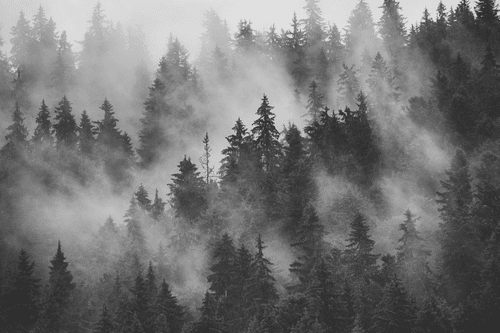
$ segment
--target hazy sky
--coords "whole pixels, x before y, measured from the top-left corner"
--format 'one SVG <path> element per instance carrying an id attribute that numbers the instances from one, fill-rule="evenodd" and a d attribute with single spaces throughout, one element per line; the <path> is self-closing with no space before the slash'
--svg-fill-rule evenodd
<path id="1" fill-rule="evenodd" d="M 101 0 L 105 15 L 115 23 L 119 21 L 124 25 L 142 25 L 148 39 L 148 47 L 155 61 L 165 52 L 167 39 L 170 33 L 179 38 L 182 44 L 186 46 L 192 55 L 192 59 L 197 57 L 199 37 L 202 31 L 203 11 L 212 8 L 223 18 L 227 20 L 229 27 L 233 34 L 240 19 L 252 20 L 254 29 L 260 30 L 266 29 L 275 22 L 277 29 L 288 28 L 295 10 L 299 18 L 304 18 L 303 6 L 306 0 Z M 32 18 L 40 4 L 44 7 L 47 16 L 52 16 L 57 24 L 58 31 L 66 30 L 75 50 L 79 50 L 75 40 L 81 40 L 88 26 L 88 21 L 91 17 L 92 9 L 98 1 L 91 0 L 0 0 L 0 33 L 5 42 L 4 51 L 9 51 L 10 28 L 16 23 L 20 10 L 24 11 L 27 18 Z M 334 23 L 342 29 L 358 0 L 321 0 L 320 4 L 325 21 Z M 440 0 L 401 0 L 400 4 L 407 21 L 408 26 L 420 19 L 426 6 L 433 16 Z M 379 20 L 382 11 L 378 8 L 384 0 L 367 0 L 371 8 L 375 21 Z M 448 9 L 457 4 L 460 0 L 442 0 Z"/>

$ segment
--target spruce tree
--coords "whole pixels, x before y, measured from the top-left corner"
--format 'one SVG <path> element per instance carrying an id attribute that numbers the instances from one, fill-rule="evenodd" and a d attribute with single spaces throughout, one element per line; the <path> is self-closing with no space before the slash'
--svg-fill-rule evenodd
<path id="1" fill-rule="evenodd" d="M 55 115 L 55 120 L 57 123 L 53 125 L 56 140 L 56 144 L 58 149 L 66 148 L 70 150 L 76 146 L 77 142 L 77 132 L 78 128 L 72 111 L 71 103 L 67 99 L 65 95 L 55 109 L 56 117 Z"/>
<path id="2" fill-rule="evenodd" d="M 62 94 L 66 94 L 72 88 L 75 83 L 75 69 L 74 65 L 75 61 L 75 57 L 71 49 L 72 45 L 68 42 L 67 37 L 67 32 L 63 30 L 59 38 L 57 50 L 57 56 L 55 61 L 53 67 L 51 74 L 52 85 L 56 91 Z"/>
<path id="3" fill-rule="evenodd" d="M 41 316 L 40 320 L 37 324 L 38 328 L 41 332 L 60 332 L 65 331 L 70 322 L 68 308 L 71 295 L 76 286 L 73 280 L 73 275 L 68 269 L 68 263 L 61 249 L 61 244 L 59 240 L 57 251 L 53 259 L 52 259 L 49 273 L 48 290 Z"/>
<path id="4" fill-rule="evenodd" d="M 132 197 L 129 208 L 126 213 L 124 222 L 126 223 L 127 229 L 127 255 L 129 260 L 136 260 L 133 258 L 138 258 L 141 262 L 147 255 L 147 249 L 145 236 L 142 228 L 142 224 L 140 219 L 141 215 L 139 205 L 136 199 Z M 135 275 L 140 272 L 130 272 Z"/>
<path id="5" fill-rule="evenodd" d="M 342 65 L 344 70 L 340 75 L 338 82 L 339 102 L 341 107 L 348 107 L 354 109 L 356 105 L 356 97 L 360 91 L 360 87 L 358 79 L 358 72 L 355 68 L 354 64 L 349 67 L 345 64 Z"/>
<path id="6" fill-rule="evenodd" d="M 215 245 L 215 249 L 212 257 L 213 263 L 210 268 L 211 274 L 207 277 L 207 281 L 211 284 L 209 290 L 212 291 L 215 297 L 220 298 L 227 296 L 234 281 L 235 275 L 235 271 L 236 251 L 232 239 L 226 232 L 219 241 Z"/>
<path id="7" fill-rule="evenodd" d="M 95 325 L 93 332 L 94 333 L 113 333 L 114 331 L 114 326 L 112 322 L 111 314 L 109 313 L 106 305 L 103 305 L 103 307 L 98 321 Z"/>
<path id="8" fill-rule="evenodd" d="M 50 113 L 48 108 L 46 105 L 43 99 L 36 120 L 37 125 L 34 131 L 33 136 L 31 140 L 33 144 L 38 145 L 44 145 L 48 147 L 52 146 L 54 142 L 51 131 L 52 127 L 50 120 Z"/>
<path id="9" fill-rule="evenodd" d="M 415 323 L 417 318 L 415 314 L 417 309 L 412 299 L 407 294 L 398 278 L 395 275 L 393 279 L 385 288 L 383 298 L 381 302 L 377 307 L 376 313 L 374 317 L 375 321 L 373 329 L 377 332 L 400 333 L 410 333 L 414 332 Z"/>
<path id="10" fill-rule="evenodd" d="M 318 119 L 319 114 L 320 110 L 323 106 L 323 96 L 319 91 L 318 87 L 314 79 L 309 87 L 309 93 L 307 105 L 306 107 L 309 115 L 311 118 L 311 123 L 317 121 Z"/>
<path id="11" fill-rule="evenodd" d="M 157 317 L 164 315 L 168 324 L 169 329 L 169 333 L 180 333 L 182 329 L 185 319 L 186 312 L 183 306 L 179 305 L 177 298 L 173 296 L 165 279 L 164 278 L 161 284 L 160 283 L 159 291 L 156 297 L 154 305 L 154 310 Z"/>
<path id="12" fill-rule="evenodd" d="M 95 130 L 89 117 L 85 109 L 82 113 L 79 127 L 78 128 L 79 135 L 78 136 L 78 144 L 80 152 L 86 156 L 89 157 L 93 156 L 95 143 L 95 139 L 94 136 Z"/>
<path id="13" fill-rule="evenodd" d="M 437 201 L 442 221 L 440 225 L 441 230 L 442 268 L 449 283 L 447 284 L 450 295 L 454 301 L 464 300 L 474 288 L 474 283 L 478 278 L 479 267 L 478 248 L 478 231 L 474 226 L 471 212 L 473 197 L 467 159 L 462 149 L 457 151 L 451 162 L 451 168 L 446 171 L 447 179 L 441 182 L 443 191 L 437 193 L 438 197 Z"/>
<path id="14" fill-rule="evenodd" d="M 204 296 L 200 310 L 201 314 L 201 318 L 193 324 L 192 333 L 220 332 L 223 332 L 222 328 L 223 326 L 220 320 L 217 316 L 216 309 L 217 305 L 213 295 L 212 295 L 207 291 Z"/>
<path id="15" fill-rule="evenodd" d="M 148 193 L 144 187 L 142 183 L 141 183 L 138 189 L 134 194 L 137 202 L 140 208 L 148 213 L 151 209 L 151 201 L 148 196 Z"/>
<path id="16" fill-rule="evenodd" d="M 256 147 L 260 154 L 263 167 L 266 172 L 269 173 L 273 172 L 276 168 L 280 154 L 279 133 L 275 126 L 275 114 L 271 111 L 274 107 L 269 105 L 268 97 L 264 94 L 262 99 L 262 103 L 257 111 L 258 119 L 254 121 L 252 131 L 253 136 L 254 134 Z"/>
<path id="17" fill-rule="evenodd" d="M 264 245 L 260 233 L 257 238 L 257 242 L 256 247 L 257 251 L 251 264 L 250 276 L 249 279 L 245 297 L 249 298 L 250 305 L 249 314 L 253 315 L 257 314 L 261 306 L 268 304 L 271 305 L 276 303 L 279 299 L 275 285 L 275 280 L 271 270 L 272 263 L 263 254 Z"/>
<path id="18" fill-rule="evenodd" d="M 291 247 L 296 251 L 297 260 L 292 263 L 289 270 L 297 276 L 304 285 L 309 279 L 309 275 L 312 269 L 315 265 L 318 259 L 322 256 L 326 246 L 323 240 L 325 233 L 324 227 L 320 222 L 313 204 L 309 204 L 304 210 L 300 225 L 296 231 Z"/>
<path id="19" fill-rule="evenodd" d="M 322 12 L 319 6 L 319 0 L 305 0 L 306 4 L 304 7 L 307 17 L 304 21 L 304 29 L 306 40 L 306 45 L 310 50 L 314 50 L 322 42 L 324 38 L 324 34 Z"/>
<path id="20" fill-rule="evenodd" d="M 7 127 L 8 134 L 5 137 L 7 142 L 0 150 L 0 156 L 8 159 L 13 162 L 22 158 L 26 150 L 28 143 L 26 139 L 28 135 L 28 131 L 24 123 L 24 119 L 18 103 L 16 102 L 14 110 L 12 115 L 12 119 L 13 123 Z"/>
<path id="21" fill-rule="evenodd" d="M 188 221 L 193 222 L 200 217 L 202 213 L 206 208 L 207 203 L 205 194 L 206 190 L 206 186 L 195 164 L 192 163 L 190 158 L 185 157 L 178 166 L 179 170 L 179 173 L 173 174 L 172 183 L 168 184 L 171 192 L 172 201 L 171 202 L 177 217 L 186 218 Z"/>
<path id="22" fill-rule="evenodd" d="M 163 202 L 163 199 L 158 195 L 158 191 L 156 188 L 155 192 L 155 196 L 152 203 L 150 212 L 151 216 L 154 220 L 158 221 L 160 217 L 161 217 L 165 210 L 165 208 L 166 202 Z"/>
<path id="23" fill-rule="evenodd" d="M 362 214 L 358 212 L 353 220 L 350 224 L 351 231 L 347 240 L 349 242 L 346 247 L 345 254 L 351 276 L 357 280 L 362 278 L 366 279 L 374 276 L 376 272 L 377 268 L 376 262 L 379 256 L 372 253 L 375 242 L 371 238 L 369 234 L 369 227 L 366 222 L 366 218 Z"/>
<path id="24" fill-rule="evenodd" d="M 118 121 L 115 117 L 115 112 L 113 111 L 113 107 L 106 97 L 103 103 L 100 108 L 100 109 L 104 111 L 104 116 L 102 120 L 96 122 L 96 132 L 97 134 L 96 143 L 102 154 L 108 154 L 114 151 L 118 151 L 122 148 L 122 144 L 121 131 L 117 127 L 117 123 Z"/>
<path id="25" fill-rule="evenodd" d="M 5 296 L 3 304 L 3 315 L 5 319 L 6 328 L 10 328 L 14 331 L 23 331 L 32 329 L 38 318 L 40 310 L 39 305 L 40 287 L 39 283 L 40 279 L 36 278 L 34 270 L 35 262 L 31 261 L 27 253 L 23 250 L 21 250 L 18 258 L 17 269 L 13 277 L 12 288 Z"/>

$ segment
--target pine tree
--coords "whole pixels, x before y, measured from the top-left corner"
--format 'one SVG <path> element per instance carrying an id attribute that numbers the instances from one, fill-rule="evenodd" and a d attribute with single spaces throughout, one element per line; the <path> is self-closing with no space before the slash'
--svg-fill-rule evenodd
<path id="1" fill-rule="evenodd" d="M 96 333 L 113 333 L 114 331 L 114 327 L 110 313 L 109 313 L 106 305 L 103 305 L 99 320 L 95 325 L 93 332 Z"/>
<path id="2" fill-rule="evenodd" d="M 236 250 L 233 244 L 233 240 L 226 232 L 219 241 L 215 245 L 214 254 L 213 252 L 212 259 L 213 263 L 210 268 L 211 274 L 207 277 L 207 281 L 211 284 L 209 290 L 212 291 L 215 297 L 220 298 L 227 297 L 229 291 L 232 286 L 235 276 L 235 272 Z"/>
<path id="3" fill-rule="evenodd" d="M 119 150 L 122 148 L 122 144 L 121 131 L 117 127 L 117 123 L 118 121 L 115 117 L 115 112 L 113 111 L 113 107 L 106 97 L 103 103 L 100 108 L 100 109 L 104 111 L 104 116 L 102 120 L 96 122 L 96 130 L 97 134 L 96 143 L 100 150 L 101 150 L 102 154 L 106 154 L 110 152 Z"/>
<path id="4" fill-rule="evenodd" d="M 306 0 L 306 4 L 304 7 L 307 17 L 304 21 L 304 29 L 307 47 L 311 50 L 314 50 L 323 41 L 324 37 L 323 23 L 322 12 L 319 6 L 319 0 Z"/>
<path id="5" fill-rule="evenodd" d="M 275 114 L 271 111 L 274 107 L 269 105 L 268 97 L 264 94 L 262 99 L 262 103 L 257 111 L 258 119 L 254 121 L 252 131 L 253 136 L 254 134 L 256 147 L 260 154 L 264 171 L 267 173 L 275 172 L 280 154 L 279 133 L 275 126 Z"/>
<path id="6" fill-rule="evenodd" d="M 250 54 L 255 51 L 255 38 L 253 30 L 251 26 L 251 22 L 246 20 L 241 20 L 238 24 L 238 31 L 234 36 L 236 48 L 237 51 L 246 54 Z"/>
<path id="7" fill-rule="evenodd" d="M 16 26 L 12 27 L 11 32 L 12 38 L 10 41 L 12 46 L 11 51 L 12 59 L 14 67 L 21 67 L 24 69 L 31 65 L 31 59 L 32 55 L 31 52 L 33 49 L 33 34 L 31 26 L 29 20 L 26 19 L 23 12 L 21 10 Z"/>
<path id="8" fill-rule="evenodd" d="M 214 297 L 207 291 L 204 296 L 200 310 L 201 314 L 201 318 L 193 324 L 193 327 L 190 333 L 222 332 L 222 324 L 216 314 L 216 303 Z"/>
<path id="9" fill-rule="evenodd" d="M 338 81 L 339 103 L 341 107 L 348 107 L 354 109 L 356 105 L 356 97 L 359 93 L 360 87 L 358 79 L 358 72 L 353 64 L 350 68 L 345 64 L 343 64 L 344 73 L 341 73 Z"/>
<path id="10" fill-rule="evenodd" d="M 153 202 L 151 206 L 151 212 L 150 210 L 151 215 L 154 220 L 158 221 L 160 217 L 161 217 L 165 210 L 165 208 L 166 202 L 165 202 L 160 198 L 158 194 L 158 190 L 156 188 L 155 192 L 155 196 Z"/>
<path id="11" fill-rule="evenodd" d="M 309 278 L 309 274 L 319 258 L 322 256 L 325 249 L 325 244 L 323 240 L 325 233 L 324 227 L 320 222 L 313 204 L 309 204 L 304 210 L 301 222 L 297 230 L 293 241 L 291 245 L 292 248 L 296 249 L 297 255 L 297 260 L 292 263 L 291 266 L 290 271 L 298 276 L 302 284 L 305 284 Z"/>
<path id="12" fill-rule="evenodd" d="M 76 146 L 77 142 L 77 132 L 78 128 L 72 111 L 71 103 L 67 99 L 65 95 L 54 110 L 56 114 L 55 119 L 57 123 L 53 125 L 55 135 L 56 139 L 56 144 L 58 149 L 67 148 L 71 150 Z"/>
<path id="13" fill-rule="evenodd" d="M 144 104 L 145 108 L 141 121 L 142 125 L 139 135 L 140 146 L 137 152 L 141 160 L 141 165 L 146 168 L 151 166 L 159 161 L 161 157 L 161 152 L 168 148 L 169 144 L 168 137 L 161 125 L 162 118 L 168 115 L 172 112 L 171 107 L 167 104 L 165 99 L 167 92 L 165 85 L 158 77 L 149 89 L 149 94 L 148 98 Z"/>
<path id="14" fill-rule="evenodd" d="M 423 238 L 420 237 L 415 225 L 417 220 L 409 209 L 404 214 L 406 218 L 404 223 L 400 224 L 400 229 L 404 233 L 398 241 L 401 244 L 396 248 L 397 252 L 397 262 L 402 274 L 402 281 L 406 289 L 416 298 L 421 297 L 428 291 L 431 286 L 431 272 L 427 260 L 430 255 L 430 251 L 426 250 L 423 245 Z"/>
<path id="15" fill-rule="evenodd" d="M 352 12 L 348 20 L 347 27 L 345 30 L 345 43 L 349 59 L 359 59 L 366 45 L 372 48 L 376 47 L 378 43 L 375 32 L 375 25 L 370 8 L 369 7 L 365 0 L 360 0 Z"/>
<path id="16" fill-rule="evenodd" d="M 79 135 L 78 136 L 78 144 L 80 152 L 86 156 L 91 157 L 94 152 L 95 140 L 94 136 L 95 130 L 89 117 L 85 109 L 82 113 L 79 127 L 78 128 Z"/>
<path id="17" fill-rule="evenodd" d="M 21 250 L 18 258 L 17 269 L 13 277 L 12 288 L 5 298 L 3 304 L 6 328 L 10 327 L 13 331 L 21 330 L 23 331 L 32 329 L 38 318 L 40 309 L 38 304 L 40 291 L 39 279 L 34 276 L 35 261 L 31 261 L 27 253 L 23 250 Z"/>
<path id="18" fill-rule="evenodd" d="M 74 66 L 75 62 L 75 58 L 73 53 L 71 49 L 72 45 L 67 41 L 67 36 L 66 31 L 63 31 L 59 38 L 57 50 L 57 56 L 55 61 L 53 67 L 51 74 L 52 86 L 61 94 L 66 94 L 73 86 L 75 82 L 75 70 Z"/>
<path id="19" fill-rule="evenodd" d="M 51 131 L 52 127 L 50 120 L 50 113 L 48 108 L 46 105 L 43 99 L 40 107 L 39 112 L 36 119 L 36 123 L 37 125 L 34 131 L 33 136 L 31 140 L 33 144 L 38 145 L 43 145 L 48 147 L 52 146 L 54 142 Z"/>
<path id="20" fill-rule="evenodd" d="M 301 23 L 297 18 L 295 11 L 294 13 L 291 25 L 292 29 L 283 33 L 283 37 L 287 61 L 287 66 L 288 70 L 292 75 L 295 80 L 296 87 L 302 87 L 309 75 L 305 50 L 306 39 L 304 31 L 301 28 Z"/>
<path id="21" fill-rule="evenodd" d="M 7 142 L 0 150 L 0 156 L 9 159 L 10 161 L 14 161 L 18 160 L 23 157 L 27 147 L 28 143 L 26 139 L 28 135 L 28 131 L 24 122 L 23 114 L 20 110 L 19 104 L 16 102 L 14 110 L 12 115 L 12 119 L 13 123 L 6 128 L 9 133 L 5 137 Z"/>
<path id="22" fill-rule="evenodd" d="M 154 305 L 155 313 L 157 317 L 164 315 L 168 324 L 169 329 L 168 333 L 180 333 L 182 329 L 185 319 L 186 312 L 183 306 L 179 305 L 176 297 L 172 295 L 168 285 L 164 278 L 161 284 L 160 283 L 159 291 L 156 297 Z"/>
<path id="23" fill-rule="evenodd" d="M 139 206 L 135 197 L 132 197 L 129 208 L 126 213 L 124 222 L 126 223 L 127 229 L 127 233 L 126 254 L 128 262 L 131 267 L 126 267 L 128 269 L 132 268 L 130 273 L 132 276 L 136 275 L 140 272 L 140 268 L 136 265 L 135 261 L 139 261 L 139 265 L 147 256 L 148 252 L 146 244 L 146 239 L 143 230 L 140 218 L 141 218 L 141 214 Z"/>
<path id="24" fill-rule="evenodd" d="M 346 240 L 350 243 L 346 247 L 345 254 L 351 275 L 355 279 L 367 279 L 374 276 L 377 269 L 376 262 L 379 255 L 371 254 L 375 243 L 370 237 L 369 232 L 369 227 L 366 223 L 366 218 L 361 213 L 357 213 L 350 225 L 351 230 L 349 234 L 349 238 Z"/>
<path id="25" fill-rule="evenodd" d="M 442 269 L 450 283 L 448 285 L 452 298 L 457 301 L 465 299 L 474 288 L 473 281 L 477 281 L 479 269 L 478 254 L 478 235 L 473 223 L 471 212 L 473 197 L 467 159 L 463 151 L 458 150 L 452 160 L 450 169 L 446 171 L 447 179 L 440 182 L 444 191 L 437 193 L 438 197 L 437 202 L 440 206 L 439 210 L 441 215 L 442 222 L 440 226 L 442 232 L 440 241 L 442 250 Z"/>
<path id="26" fill-rule="evenodd" d="M 210 166 L 210 158 L 211 154 L 210 154 L 212 150 L 209 144 L 209 142 L 208 131 L 202 141 L 204 145 L 204 153 L 202 157 L 200 158 L 200 162 L 204 171 L 205 171 L 205 180 L 206 184 L 210 184 L 212 182 L 211 180 L 213 169 L 214 168 Z"/>
<path id="27" fill-rule="evenodd" d="M 387 285 L 384 291 L 384 296 L 380 304 L 378 305 L 375 316 L 374 331 L 378 332 L 399 333 L 412 333 L 416 322 L 416 307 L 414 303 L 407 294 L 398 278 L 395 275 L 392 282 Z"/>
<path id="28" fill-rule="evenodd" d="M 134 194 L 137 202 L 140 208 L 148 213 L 151 209 L 151 201 L 148 196 L 148 193 L 144 187 L 142 183 L 141 183 L 138 189 Z"/>
<path id="29" fill-rule="evenodd" d="M 68 263 L 61 249 L 61 244 L 59 240 L 56 254 L 52 260 L 49 273 L 48 292 L 40 319 L 37 325 L 41 332 L 60 332 L 65 330 L 66 326 L 70 324 L 68 309 L 70 297 L 76 285 L 73 281 L 73 274 L 67 269 Z"/>
<path id="30" fill-rule="evenodd" d="M 190 158 L 186 158 L 185 156 L 178 166 L 179 170 L 179 173 L 173 174 L 172 183 L 168 185 L 171 192 L 172 201 L 171 202 L 177 217 L 186 218 L 188 221 L 193 222 L 200 217 L 202 213 L 206 208 L 207 203 L 205 194 L 206 190 L 206 186 L 195 164 L 192 163 Z"/>
<path id="31" fill-rule="evenodd" d="M 225 138 L 230 146 L 222 150 L 224 157 L 221 162 L 220 172 L 221 178 L 221 185 L 224 189 L 224 185 L 235 185 L 238 180 L 242 175 L 244 166 L 244 154 L 249 144 L 247 129 L 239 117 L 235 125 L 232 129 L 235 133 Z"/>
<path id="32" fill-rule="evenodd" d="M 272 264 L 268 259 L 264 257 L 263 251 L 264 247 L 260 233 L 257 238 L 257 242 L 256 246 L 257 250 L 251 265 L 251 270 L 246 293 L 246 297 L 249 298 L 250 305 L 249 312 L 250 315 L 255 315 L 261 306 L 265 304 L 274 304 L 279 299 L 275 285 L 275 279 L 272 274 L 271 268 Z"/>
<path id="33" fill-rule="evenodd" d="M 320 110 L 323 106 L 323 96 L 319 91 L 318 87 L 314 79 L 309 87 L 309 93 L 307 105 L 306 107 L 309 115 L 310 115 L 311 119 L 311 123 L 317 121 Z"/>

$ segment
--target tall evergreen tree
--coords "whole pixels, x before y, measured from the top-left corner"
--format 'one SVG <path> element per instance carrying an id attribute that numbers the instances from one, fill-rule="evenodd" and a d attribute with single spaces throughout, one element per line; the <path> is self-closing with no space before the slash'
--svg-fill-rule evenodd
<path id="1" fill-rule="evenodd" d="M 93 332 L 94 333 L 113 333 L 114 331 L 114 326 L 112 322 L 112 318 L 110 313 L 109 313 L 107 308 L 104 304 L 99 318 L 99 319 L 95 325 Z"/>
<path id="2" fill-rule="evenodd" d="M 79 127 L 78 128 L 79 135 L 78 136 L 78 145 L 81 153 L 89 157 L 90 157 L 94 154 L 95 139 L 94 137 L 95 129 L 85 109 L 82 113 Z"/>
<path id="3" fill-rule="evenodd" d="M 73 275 L 68 269 L 68 263 L 61 249 L 61 244 L 59 241 L 57 251 L 52 260 L 49 273 L 48 292 L 40 319 L 37 325 L 41 332 L 64 332 L 70 324 L 68 308 L 71 295 L 76 286 L 73 280 Z"/>
<path id="4" fill-rule="evenodd" d="M 310 50 L 314 50 L 318 48 L 319 44 L 324 40 L 324 34 L 322 12 L 319 6 L 319 0 L 305 0 L 306 3 L 304 7 L 307 17 L 304 21 L 304 29 L 306 40 L 307 46 Z"/>
<path id="5" fill-rule="evenodd" d="M 50 121 L 50 113 L 48 108 L 45 103 L 45 100 L 42 100 L 42 103 L 40 107 L 39 112 L 36 119 L 36 123 L 37 125 L 34 131 L 33 136 L 31 140 L 35 145 L 45 145 L 49 147 L 53 145 L 54 141 L 52 135 L 52 125 Z"/>
<path id="6" fill-rule="evenodd" d="M 67 35 L 66 31 L 63 31 L 59 38 L 57 50 L 57 56 L 55 61 L 53 67 L 51 74 L 52 84 L 54 88 L 61 94 L 66 94 L 73 86 L 75 82 L 75 70 L 74 65 L 75 61 L 75 57 L 71 49 L 72 45 L 67 40 Z"/>
<path id="7" fill-rule="evenodd" d="M 8 159 L 12 161 L 16 161 L 23 157 L 27 147 L 28 143 L 27 141 L 28 131 L 24 122 L 23 114 L 20 110 L 19 104 L 16 102 L 14 110 L 12 115 L 12 119 L 13 123 L 6 128 L 9 133 L 5 136 L 7 142 L 0 150 L 0 156 Z"/>
<path id="8" fill-rule="evenodd" d="M 159 291 L 156 297 L 154 306 L 156 317 L 164 315 L 168 324 L 169 329 L 168 333 L 180 333 L 182 329 L 185 319 L 186 311 L 182 306 L 178 304 L 177 298 L 173 296 L 164 278 L 161 284 L 160 283 Z"/>
<path id="9" fill-rule="evenodd" d="M 309 114 L 311 118 L 311 122 L 314 122 L 318 120 L 319 113 L 321 108 L 323 108 L 323 96 L 320 92 L 318 87 L 314 79 L 309 87 L 309 93 L 307 105 L 306 107 Z"/>
<path id="10" fill-rule="evenodd" d="M 268 97 L 264 94 L 261 105 L 257 111 L 258 119 L 254 121 L 252 131 L 253 136 L 254 134 L 256 147 L 260 154 L 263 167 L 265 172 L 270 173 L 276 170 L 276 169 L 280 154 L 279 133 L 275 126 L 275 114 L 271 111 L 274 107 L 269 105 Z"/>
<path id="11" fill-rule="evenodd" d="M 351 276 L 356 279 L 367 278 L 373 277 L 377 269 L 376 262 L 379 256 L 372 253 L 375 242 L 371 238 L 369 234 L 369 227 L 366 222 L 366 218 L 361 213 L 357 213 L 350 225 L 351 230 L 349 234 L 348 243 L 346 247 L 345 254 L 347 262 L 348 263 Z"/>
<path id="12" fill-rule="evenodd" d="M 168 184 L 171 192 L 171 203 L 175 211 L 177 217 L 182 217 L 193 223 L 199 217 L 206 208 L 207 203 L 206 198 L 206 186 L 195 164 L 192 163 L 190 158 L 185 157 L 178 165 L 179 173 L 173 174 L 172 183 Z"/>
<path id="13" fill-rule="evenodd" d="M 151 207 L 151 201 L 149 198 L 147 190 L 145 188 L 142 183 L 141 183 L 138 189 L 134 194 L 138 204 L 140 208 L 144 210 L 145 211 L 150 211 Z"/>
<path id="14" fill-rule="evenodd" d="M 78 128 L 73 114 L 71 104 L 65 96 L 64 96 L 55 109 L 56 114 L 55 119 L 57 123 L 53 125 L 55 135 L 56 139 L 56 144 L 58 149 L 66 148 L 71 149 L 75 147 L 77 143 L 77 132 Z"/>
<path id="15" fill-rule="evenodd" d="M 3 304 L 3 314 L 7 331 L 26 331 L 32 329 L 38 318 L 40 309 L 39 308 L 40 285 L 39 284 L 40 279 L 35 277 L 35 262 L 31 261 L 27 253 L 22 249 L 18 258 L 17 269 L 13 278 L 11 291 L 5 297 Z"/>
<path id="16" fill-rule="evenodd" d="M 437 201 L 440 206 L 439 210 L 443 221 L 440 226 L 441 230 L 442 268 L 448 281 L 448 290 L 453 300 L 457 301 L 464 300 L 473 289 L 475 285 L 473 281 L 477 281 L 479 271 L 478 244 L 478 237 L 477 230 L 474 226 L 471 211 L 473 199 L 471 184 L 471 179 L 468 168 L 468 161 L 463 151 L 458 149 L 451 162 L 451 168 L 446 171 L 447 179 L 440 182 L 444 191 L 437 193 L 438 197 Z"/>

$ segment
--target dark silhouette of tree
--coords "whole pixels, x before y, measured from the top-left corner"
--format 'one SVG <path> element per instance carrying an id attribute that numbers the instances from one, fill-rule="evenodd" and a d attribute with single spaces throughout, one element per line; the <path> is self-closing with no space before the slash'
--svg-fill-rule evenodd
<path id="1" fill-rule="evenodd" d="M 96 333 L 110 333 L 114 332 L 114 326 L 112 322 L 112 318 L 110 313 L 109 313 L 107 308 L 104 304 L 99 318 L 99 319 L 96 323 L 93 332 Z"/>
<path id="2" fill-rule="evenodd" d="M 156 297 L 154 305 L 155 313 L 157 317 L 164 315 L 168 324 L 169 330 L 168 332 L 173 333 L 180 333 L 184 324 L 185 320 L 186 313 L 185 308 L 178 304 L 177 298 L 173 296 L 165 279 L 164 278 L 161 284 L 160 283 L 159 291 Z"/>
<path id="3" fill-rule="evenodd" d="M 57 123 L 53 125 L 56 140 L 56 144 L 58 149 L 66 148 L 68 149 L 72 149 L 76 146 L 77 142 L 77 132 L 78 128 L 72 111 L 71 103 L 67 99 L 65 95 L 55 109 L 56 117 L 55 115 L 55 120 Z"/>
<path id="4" fill-rule="evenodd" d="M 173 174 L 172 183 L 168 185 L 170 189 L 171 201 L 172 206 L 174 209 L 177 217 L 181 217 L 193 222 L 200 217 L 202 213 L 206 208 L 206 185 L 197 169 L 196 165 L 191 162 L 191 159 L 186 157 L 178 164 L 179 173 Z"/>
<path id="5" fill-rule="evenodd" d="M 95 129 L 85 109 L 82 113 L 79 127 L 78 128 L 78 145 L 81 153 L 89 157 L 92 157 L 94 153 L 95 140 L 94 136 L 95 132 Z"/>
<path id="6" fill-rule="evenodd" d="M 7 142 L 0 150 L 0 156 L 9 160 L 13 162 L 18 161 L 24 156 L 28 144 L 27 140 L 28 132 L 26 125 L 24 123 L 24 119 L 18 103 L 16 102 L 12 116 L 13 123 L 7 127 L 8 134 L 5 137 Z"/>

